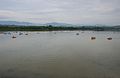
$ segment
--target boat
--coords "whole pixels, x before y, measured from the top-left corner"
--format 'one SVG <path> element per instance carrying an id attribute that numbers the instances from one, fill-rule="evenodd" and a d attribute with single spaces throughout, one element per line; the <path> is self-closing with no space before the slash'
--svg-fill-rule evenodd
<path id="1" fill-rule="evenodd" d="M 76 33 L 76 35 L 79 35 L 79 33 Z"/>
<path id="2" fill-rule="evenodd" d="M 19 33 L 19 35 L 22 35 L 24 33 Z"/>
<path id="3" fill-rule="evenodd" d="M 110 37 L 106 38 L 109 40 L 112 40 L 112 38 Z"/>
<path id="4" fill-rule="evenodd" d="M 91 40 L 95 40 L 97 38 L 95 37 L 91 37 Z"/>
<path id="5" fill-rule="evenodd" d="M 12 36 L 12 38 L 17 38 L 14 36 Z"/>
<path id="6" fill-rule="evenodd" d="M 28 33 L 24 34 L 27 35 L 28 35 Z"/>

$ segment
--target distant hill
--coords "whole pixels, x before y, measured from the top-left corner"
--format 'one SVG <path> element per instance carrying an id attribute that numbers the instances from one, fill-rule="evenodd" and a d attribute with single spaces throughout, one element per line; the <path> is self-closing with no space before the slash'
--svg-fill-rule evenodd
<path id="1" fill-rule="evenodd" d="M 49 25 L 56 26 L 73 26 L 75 25 L 64 23 L 51 22 L 52 23 L 47 23 L 43 25 L 47 26 Z"/>
<path id="2" fill-rule="evenodd" d="M 0 25 L 12 25 L 25 26 L 50 26 L 48 25 L 57 26 L 74 26 L 72 24 L 62 23 L 53 22 L 49 23 L 42 24 L 36 23 L 24 22 L 12 21 L 0 21 Z"/>
<path id="3" fill-rule="evenodd" d="M 49 25 L 52 25 L 52 26 L 66 26 L 66 27 L 73 26 L 73 27 L 79 27 L 79 26 L 98 26 L 98 27 L 106 26 L 107 27 L 107 25 L 102 25 L 102 24 L 95 24 L 95 25 L 77 24 L 75 25 L 76 24 L 58 23 L 58 22 L 50 22 L 50 23 L 40 24 L 40 23 L 31 23 L 31 22 L 18 22 L 18 21 L 0 21 L 0 25 L 6 26 L 5 25 L 16 25 L 16 26 L 49 26 Z M 113 26 L 114 28 L 120 28 L 120 25 L 115 25 L 115 26 Z M 112 27 L 112 26 L 111 26 Z"/>
<path id="4" fill-rule="evenodd" d="M 0 21 L 0 24 L 3 25 L 20 25 L 24 26 L 22 25 L 26 26 L 35 25 L 32 23 L 27 22 L 23 22 L 11 21 Z"/>

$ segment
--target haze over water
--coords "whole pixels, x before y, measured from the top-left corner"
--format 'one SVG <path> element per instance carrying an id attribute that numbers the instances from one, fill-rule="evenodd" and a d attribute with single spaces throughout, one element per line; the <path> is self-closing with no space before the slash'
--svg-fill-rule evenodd
<path id="1" fill-rule="evenodd" d="M 51 32 L 22 32 L 24 33 L 28 33 L 28 35 L 19 35 L 19 33 L 13 32 L 12 31 L 10 36 L 10 34 L 0 34 L 0 78 L 119 78 L 120 76 L 120 32 L 107 32 L 101 31 L 103 32 L 83 31 L 85 32 L 79 31 L 55 31 Z M 111 40 L 107 40 L 108 36 L 114 38 Z M 95 36 L 97 38 L 94 40 L 90 40 L 92 39 L 90 38 Z M 12 39 L 12 38 L 13 35 L 17 37 L 18 38 Z M 77 36 L 76 33 L 80 33 Z"/>

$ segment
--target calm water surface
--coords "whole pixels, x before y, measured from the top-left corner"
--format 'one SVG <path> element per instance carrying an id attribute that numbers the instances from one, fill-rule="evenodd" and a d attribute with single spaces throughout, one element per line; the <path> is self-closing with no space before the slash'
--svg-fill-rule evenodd
<path id="1" fill-rule="evenodd" d="M 54 31 L 52 32 L 23 32 L 22 31 L 23 35 L 19 35 L 19 32 L 10 32 L 11 34 L 8 32 L 0 33 L 0 78 L 120 78 L 120 32 L 103 32 L 83 31 L 85 32 L 79 31 Z M 96 40 L 91 40 L 92 35 L 96 37 Z M 105 38 L 110 37 L 114 38 L 112 40 L 108 40 Z M 18 38 L 13 39 L 12 37 L 13 35 L 17 37 Z M 80 33 L 77 36 L 76 33 Z M 28 33 L 28 35 L 24 34 Z"/>

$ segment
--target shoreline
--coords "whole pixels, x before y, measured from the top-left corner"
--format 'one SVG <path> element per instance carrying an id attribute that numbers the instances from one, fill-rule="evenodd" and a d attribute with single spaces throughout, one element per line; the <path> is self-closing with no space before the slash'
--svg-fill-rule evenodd
<path id="1" fill-rule="evenodd" d="M 93 26 L 81 26 L 77 27 L 71 26 L 72 27 L 60 26 L 50 26 L 52 25 L 48 26 L 13 26 L 15 25 L 11 26 L 7 25 L 9 26 L 4 25 L 6 26 L 0 26 L 0 31 L 120 31 L 120 27 L 105 27 L 101 26 L 103 27 Z"/>

